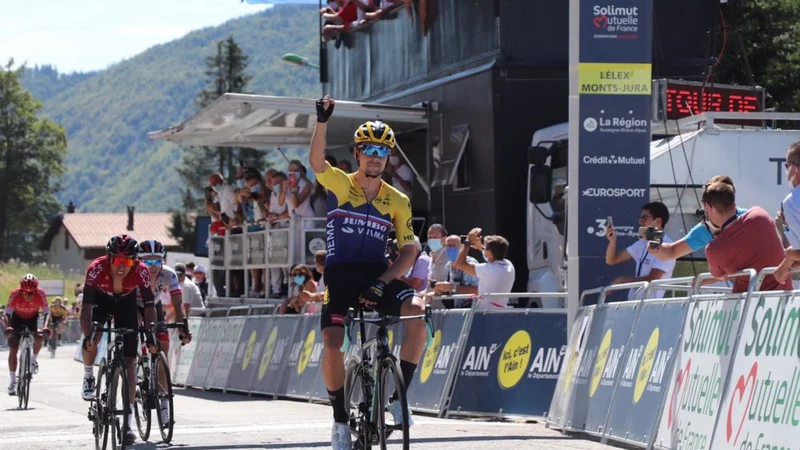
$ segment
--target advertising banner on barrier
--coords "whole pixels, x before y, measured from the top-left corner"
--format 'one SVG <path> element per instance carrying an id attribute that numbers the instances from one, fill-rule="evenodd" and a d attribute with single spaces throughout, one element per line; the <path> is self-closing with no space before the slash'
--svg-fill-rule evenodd
<path id="1" fill-rule="evenodd" d="M 258 369 L 250 391 L 274 395 L 283 395 L 286 391 L 286 385 L 281 386 L 281 377 L 285 363 L 288 359 L 289 353 L 294 337 L 296 327 L 299 323 L 299 316 L 276 316 L 270 319 L 270 327 L 264 329 L 264 333 L 269 332 L 264 346 L 264 350 L 259 361 Z"/>
<path id="2" fill-rule="evenodd" d="M 735 354 L 727 391 L 719 409 L 718 420 L 711 444 L 715 450 L 794 449 L 799 448 L 800 418 L 797 413 L 800 402 L 800 297 L 795 295 L 785 296 L 759 296 L 754 295 L 744 317 L 745 325 Z"/>
<path id="3" fill-rule="evenodd" d="M 213 318 L 204 318 L 204 331 L 199 341 L 192 360 L 192 364 L 186 382 L 186 386 L 203 387 L 207 376 L 210 369 L 216 346 L 219 341 L 227 321 L 227 317 L 215 317 Z"/>
<path id="4" fill-rule="evenodd" d="M 248 317 L 243 326 L 238 344 L 225 386 L 226 390 L 245 392 L 249 392 L 258 369 L 261 356 L 271 329 L 272 322 L 270 317 Z"/>
<path id="5" fill-rule="evenodd" d="M 426 348 L 422 361 L 418 366 L 417 374 L 408 392 L 408 400 L 410 408 L 414 410 L 421 410 L 440 413 L 444 406 L 445 391 L 449 388 L 457 369 L 463 347 L 462 334 L 469 310 L 440 310 L 433 313 L 432 321 L 435 332 L 432 346 Z"/>
<path id="6" fill-rule="evenodd" d="M 171 378 L 173 381 L 177 373 L 177 369 L 182 347 L 179 336 L 180 332 L 175 329 L 171 329 L 168 331 L 169 337 L 169 351 L 166 355 L 167 357 Z M 193 339 L 197 339 L 197 336 L 193 334 Z"/>
<path id="7" fill-rule="evenodd" d="M 639 303 L 633 304 L 602 305 L 595 309 L 586 344 L 586 349 L 575 377 L 572 382 L 574 391 L 570 415 L 567 420 L 571 428 L 597 434 L 603 430 L 617 377 L 630 335 L 633 328 Z"/>
<path id="8" fill-rule="evenodd" d="M 95 366 L 98 366 L 101 360 L 106 357 L 107 349 L 107 333 L 103 332 L 102 336 L 98 346 L 98 351 L 94 363 Z M 83 363 L 82 345 L 78 345 L 75 351 L 74 360 L 78 362 Z"/>
<path id="9" fill-rule="evenodd" d="M 194 339 L 191 343 L 181 348 L 178 358 L 178 362 L 175 371 L 175 376 L 172 378 L 173 384 L 181 385 L 185 385 L 192 366 L 195 352 L 203 336 L 205 329 L 205 319 L 193 317 L 188 318 L 189 327 Z"/>
<path id="10" fill-rule="evenodd" d="M 296 332 L 290 355 L 289 364 L 282 376 L 285 380 L 287 388 L 287 395 L 306 399 L 310 398 L 315 389 L 317 380 L 320 375 L 320 366 L 323 349 L 322 337 L 320 327 L 320 315 L 302 315 Z"/>
<path id="11" fill-rule="evenodd" d="M 204 387 L 209 388 L 225 389 L 227 380 L 231 369 L 241 334 L 246 318 L 244 317 L 230 317 L 226 322 L 220 339 L 214 353 L 209 373 L 206 379 Z"/>
<path id="12" fill-rule="evenodd" d="M 543 416 L 549 408 L 563 357 L 566 351 L 567 321 L 565 312 L 550 313 L 538 310 L 525 314 L 485 311 L 474 312 L 468 339 L 461 360 L 447 414 L 470 413 L 501 414 Z"/>
<path id="13" fill-rule="evenodd" d="M 684 325 L 681 339 L 671 374 L 669 390 L 664 405 L 654 446 L 661 449 L 684 448 L 709 448 L 724 389 L 727 383 L 728 368 L 732 360 L 735 343 L 743 312 L 744 300 L 735 297 L 734 299 L 695 300 L 690 306 Z"/>
<path id="14" fill-rule="evenodd" d="M 561 367 L 548 414 L 548 421 L 562 427 L 570 426 L 567 418 L 571 417 L 574 384 L 572 382 L 576 377 L 586 348 L 587 334 L 592 322 L 595 305 L 579 308 L 568 342 L 567 350 L 564 356 L 565 360 Z"/>
<path id="15" fill-rule="evenodd" d="M 688 299 L 682 302 L 645 302 L 639 315 L 628 349 L 622 361 L 621 373 L 611 408 L 607 427 L 609 436 L 638 443 L 648 444 L 655 431 L 663 400 L 669 387 L 670 376 L 684 319 L 688 308 Z"/>

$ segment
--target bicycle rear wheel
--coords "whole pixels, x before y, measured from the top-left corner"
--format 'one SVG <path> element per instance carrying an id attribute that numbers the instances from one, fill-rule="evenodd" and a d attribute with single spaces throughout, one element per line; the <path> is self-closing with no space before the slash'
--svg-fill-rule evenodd
<path id="1" fill-rule="evenodd" d="M 51 357 L 51 359 L 55 357 L 56 350 L 58 345 L 58 337 L 57 328 L 53 327 L 55 328 L 52 328 L 53 332 L 53 337 L 49 338 L 48 347 L 50 351 Z"/>
<path id="2" fill-rule="evenodd" d="M 108 440 L 109 424 L 107 418 L 107 398 L 109 393 L 106 387 L 107 382 L 106 365 L 105 358 L 100 363 L 95 389 L 96 388 L 95 399 L 91 404 L 90 408 L 94 408 L 93 434 L 95 438 L 96 450 L 106 450 Z"/>
<path id="3" fill-rule="evenodd" d="M 369 421 L 366 405 L 363 393 L 363 378 L 361 371 L 360 359 L 356 358 L 352 358 L 348 363 L 346 368 L 344 391 L 345 405 L 348 410 L 350 431 L 355 438 L 353 445 L 354 450 L 371 450 L 372 446 L 372 434 L 370 430 Z"/>
<path id="4" fill-rule="evenodd" d="M 139 435 L 143 441 L 147 441 L 150 435 L 153 403 L 153 395 L 150 389 L 150 376 L 149 372 L 150 360 L 149 354 L 144 354 L 139 357 L 137 362 L 136 369 L 137 382 L 136 388 L 135 416 Z"/>
<path id="5" fill-rule="evenodd" d="M 128 423 L 127 405 L 129 401 L 129 392 L 127 376 L 127 372 L 121 364 L 114 366 L 111 377 L 108 398 L 108 407 L 111 430 L 111 436 L 112 448 L 115 450 L 123 450 L 127 447 L 125 441 L 126 431 L 132 425 Z"/>
<path id="6" fill-rule="evenodd" d="M 408 406 L 404 381 L 396 359 L 391 355 L 380 361 L 380 371 L 375 394 L 377 401 L 376 409 L 377 417 L 377 428 L 381 450 L 386 450 L 389 437 L 394 431 L 399 431 L 402 439 L 402 450 L 409 450 L 409 427 Z M 396 389 L 398 397 L 394 402 L 400 402 L 402 422 L 391 425 L 386 423 L 387 409 L 388 401 Z"/>
<path id="7" fill-rule="evenodd" d="M 155 363 L 155 367 L 154 374 L 156 382 L 156 389 L 155 396 L 158 400 L 153 407 L 158 411 L 157 416 L 163 442 L 168 444 L 172 439 L 174 423 L 174 412 L 173 393 L 170 372 L 165 353 L 159 350 Z M 166 423 L 164 419 L 161 407 L 162 400 L 166 400 L 167 408 L 167 412 Z M 161 382 L 162 378 L 164 381 L 163 386 Z"/>

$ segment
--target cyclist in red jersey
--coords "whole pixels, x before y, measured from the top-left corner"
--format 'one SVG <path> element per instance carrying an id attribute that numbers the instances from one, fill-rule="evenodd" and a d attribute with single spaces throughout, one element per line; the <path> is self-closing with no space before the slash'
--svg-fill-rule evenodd
<path id="1" fill-rule="evenodd" d="M 113 316 L 115 328 L 138 329 L 137 292 L 141 295 L 144 308 L 145 323 L 156 323 L 157 319 L 149 271 L 146 265 L 136 259 L 138 244 L 132 237 L 124 234 L 110 238 L 106 248 L 107 254 L 93 261 L 88 268 L 83 289 L 83 305 L 80 318 L 81 329 L 84 335 L 83 346 L 83 357 L 85 374 L 82 389 L 82 399 L 92 401 L 95 397 L 95 378 L 93 372 L 93 367 L 102 333 L 93 329 L 93 321 L 103 325 Z M 138 337 L 138 333 L 129 333 L 123 336 L 123 353 L 129 381 L 128 424 L 135 424 L 133 416 L 136 388 L 135 364 Z M 148 349 L 153 353 L 157 351 L 152 334 L 146 332 Z M 126 444 L 132 444 L 135 440 L 134 432 L 129 428 L 124 431 Z"/>
<path id="2" fill-rule="evenodd" d="M 8 395 L 16 395 L 17 352 L 19 344 L 20 333 L 23 327 L 35 333 L 34 344 L 34 352 L 31 364 L 31 374 L 38 374 L 38 365 L 37 358 L 43 343 L 42 331 L 38 327 L 38 320 L 40 309 L 47 315 L 49 310 L 45 291 L 39 287 L 38 279 L 32 274 L 27 274 L 20 280 L 20 287 L 11 292 L 2 319 L 5 329 L 5 333 L 9 343 L 10 350 L 8 360 L 10 383 L 8 389 Z"/>

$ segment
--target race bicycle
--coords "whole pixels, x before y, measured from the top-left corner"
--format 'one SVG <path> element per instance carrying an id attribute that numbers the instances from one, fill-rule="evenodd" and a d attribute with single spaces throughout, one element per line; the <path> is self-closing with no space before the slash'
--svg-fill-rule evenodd
<path id="1" fill-rule="evenodd" d="M 126 449 L 125 432 L 129 427 L 127 410 L 129 402 L 129 396 L 128 375 L 122 354 L 123 342 L 124 335 L 139 332 L 139 329 L 102 327 L 94 321 L 93 332 L 106 332 L 106 356 L 100 361 L 96 385 L 96 393 L 95 398 L 90 404 L 88 417 L 93 423 L 93 433 L 95 438 L 96 450 L 105 450 L 110 435 L 113 450 L 122 450 Z M 112 332 L 114 336 L 113 344 L 111 338 Z"/>
<path id="2" fill-rule="evenodd" d="M 166 356 L 161 350 L 156 354 L 151 354 L 143 344 L 137 362 L 136 369 L 137 379 L 135 413 L 138 431 L 141 438 L 144 442 L 149 438 L 152 420 L 152 411 L 155 410 L 163 443 L 168 443 L 172 440 L 174 421 L 174 414 L 173 393 L 170 372 Z M 184 323 L 166 324 L 166 329 L 185 329 Z M 160 407 L 162 399 L 166 399 L 168 404 L 166 411 L 166 419 L 164 412 Z M 140 343 L 146 342 L 144 333 L 140 329 Z M 159 384 L 159 373 L 163 373 L 164 385 Z M 150 329 L 154 332 L 156 326 L 152 325 Z"/>
<path id="3" fill-rule="evenodd" d="M 19 337 L 19 343 L 18 352 L 19 358 L 17 382 L 18 409 L 27 409 L 30 395 L 30 384 L 32 379 L 31 366 L 31 361 L 34 342 L 34 335 L 27 327 L 23 326 L 19 332 L 15 332 Z"/>
<path id="4" fill-rule="evenodd" d="M 45 337 L 47 340 L 47 346 L 51 356 L 51 359 L 55 357 L 56 350 L 58 345 L 59 338 L 58 331 L 58 324 L 51 321 L 48 325 L 48 329 L 53 331 L 50 333 L 45 333 Z"/>
<path id="5" fill-rule="evenodd" d="M 390 436 L 394 431 L 400 431 L 402 435 L 402 449 L 409 450 L 409 429 L 408 404 L 403 376 L 396 358 L 389 347 L 388 327 L 403 321 L 425 319 L 428 336 L 427 347 L 433 344 L 433 333 L 430 309 L 426 308 L 424 315 L 397 317 L 380 314 L 374 318 L 364 318 L 363 309 L 359 307 L 356 312 L 353 308 L 349 309 L 344 321 L 345 327 L 345 340 L 340 350 L 346 354 L 351 342 L 351 326 L 354 321 L 360 324 L 360 347 L 359 354 L 354 355 L 346 363 L 345 388 L 345 403 L 349 411 L 351 433 L 357 438 L 353 446 L 354 450 L 371 450 L 373 445 L 379 445 L 381 450 L 385 450 Z M 402 414 L 402 423 L 386 424 L 387 404 L 394 389 L 398 397 L 393 401 L 400 402 Z M 377 325 L 376 337 L 366 340 L 366 323 Z"/>

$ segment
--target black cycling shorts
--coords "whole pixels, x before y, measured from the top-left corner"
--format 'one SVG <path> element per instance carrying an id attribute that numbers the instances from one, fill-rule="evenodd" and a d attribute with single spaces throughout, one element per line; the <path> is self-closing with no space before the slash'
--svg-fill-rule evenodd
<path id="1" fill-rule="evenodd" d="M 15 314 L 12 314 L 9 321 L 9 326 L 14 329 L 14 333 L 9 337 L 8 341 L 10 348 L 17 348 L 19 344 L 20 334 L 23 328 L 26 328 L 37 336 L 42 336 L 38 331 L 38 315 L 29 319 L 22 318 Z"/>
<path id="2" fill-rule="evenodd" d="M 360 294 L 365 288 L 375 282 L 387 269 L 387 265 L 372 263 L 356 263 L 352 264 L 339 264 L 325 268 L 324 279 L 326 288 L 323 297 L 323 303 L 321 315 L 321 329 L 337 326 L 344 327 L 344 318 L 349 308 L 358 307 Z M 413 288 L 399 280 L 393 280 L 385 287 L 383 300 L 371 308 L 380 313 L 393 316 L 400 316 L 402 303 L 416 294 Z"/>
<path id="3" fill-rule="evenodd" d="M 114 328 L 128 328 L 136 331 L 139 327 L 137 314 L 136 295 L 132 295 L 111 297 L 102 293 L 98 293 L 95 299 L 95 304 L 91 305 L 92 309 L 92 321 L 96 322 L 105 328 L 108 318 L 114 317 Z M 128 333 L 123 336 L 123 356 L 127 358 L 135 358 L 137 354 L 138 333 Z"/>

